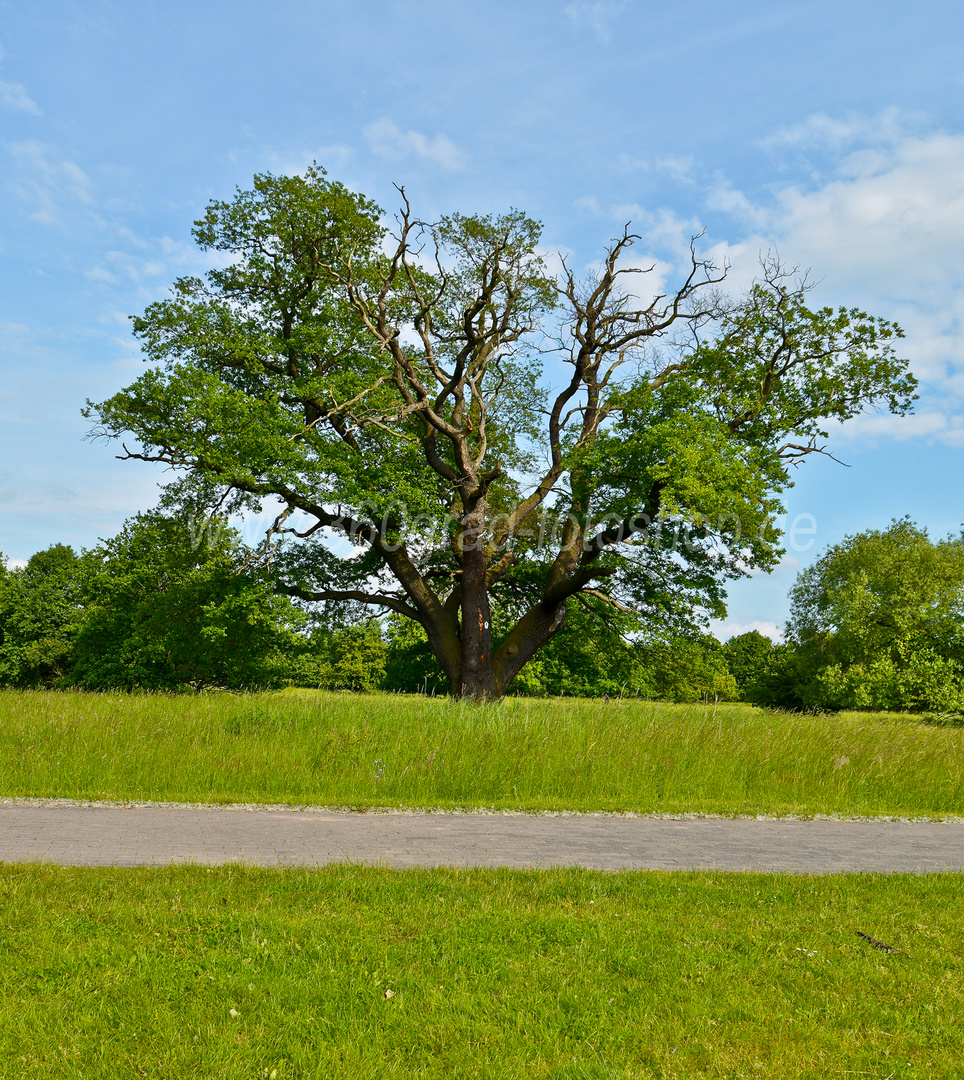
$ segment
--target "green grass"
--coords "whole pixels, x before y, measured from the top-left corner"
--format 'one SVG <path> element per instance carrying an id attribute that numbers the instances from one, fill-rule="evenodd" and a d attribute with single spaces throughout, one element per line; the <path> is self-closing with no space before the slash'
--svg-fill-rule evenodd
<path id="1" fill-rule="evenodd" d="M 341 1077 L 473 1077 L 575 1080 L 579 1078 L 808 1077 L 960 1077 L 964 1051 L 964 929 L 960 875 L 790 877 L 708 874 L 603 874 L 586 871 L 391 871 L 342 866 L 310 871 L 183 867 L 131 870 L 0 867 L 0 1077 L 198 1077 L 260 1080 Z M 857 929 L 901 948 L 908 956 L 879 952 L 856 936 Z"/>
<path id="2" fill-rule="evenodd" d="M 341 806 L 488 807 L 528 810 L 590 810 L 676 813 L 964 816 L 964 728 L 899 714 L 794 715 L 769 713 L 746 705 L 688 706 L 642 702 L 511 699 L 489 708 L 416 697 L 298 692 L 185 696 L 0 691 L 0 796 L 308 804 Z"/>

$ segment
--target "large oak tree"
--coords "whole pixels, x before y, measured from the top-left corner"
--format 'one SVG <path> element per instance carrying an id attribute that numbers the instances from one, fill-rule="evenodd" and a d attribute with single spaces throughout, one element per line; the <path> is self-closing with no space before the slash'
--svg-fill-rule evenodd
<path id="1" fill-rule="evenodd" d="M 527 661 L 560 629 L 573 602 L 632 616 L 651 627 L 686 622 L 696 609 L 720 612 L 724 580 L 774 563 L 780 553 L 772 522 L 791 464 L 822 450 L 826 424 L 878 405 L 902 414 L 912 401 L 914 381 L 893 351 L 899 328 L 856 310 L 808 309 L 804 287 L 769 264 L 748 295 L 730 302 L 721 291 L 722 273 L 692 250 L 688 269 L 669 291 L 629 257 L 635 238 L 628 229 L 605 249 L 598 267 L 581 279 L 565 263 L 553 274 L 538 253 L 539 225 L 516 210 L 499 217 L 452 215 L 430 225 L 416 220 L 403 193 L 394 228 L 385 228 L 380 208 L 314 169 L 299 177 L 256 176 L 253 189 L 210 205 L 193 232 L 201 248 L 223 253 L 224 267 L 176 281 L 171 298 L 151 305 L 133 324 L 152 367 L 126 390 L 87 411 L 100 435 L 138 440 L 123 456 L 165 463 L 181 473 L 180 497 L 235 512 L 281 503 L 263 553 L 283 590 L 302 600 L 396 613 L 421 624 L 455 694 L 481 699 L 498 698 Z"/>

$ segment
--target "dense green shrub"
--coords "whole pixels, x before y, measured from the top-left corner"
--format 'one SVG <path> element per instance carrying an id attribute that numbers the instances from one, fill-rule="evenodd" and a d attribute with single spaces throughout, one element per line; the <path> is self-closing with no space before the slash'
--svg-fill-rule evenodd
<path id="1" fill-rule="evenodd" d="M 791 613 L 787 636 L 796 653 L 796 684 L 803 704 L 811 708 L 964 711 L 964 539 L 951 537 L 934 544 L 924 531 L 906 519 L 894 522 L 887 531 L 874 530 L 847 537 L 799 575 L 791 594 Z"/>
<path id="2" fill-rule="evenodd" d="M 644 673 L 645 693 L 648 697 L 682 702 L 734 700 L 738 697 L 736 682 L 727 665 L 726 654 L 720 642 L 709 634 L 680 635 L 663 642 L 641 645 L 636 648 L 637 661 Z"/>
<path id="3" fill-rule="evenodd" d="M 0 684 L 50 687 L 64 679 L 72 664 L 76 638 L 84 616 L 84 601 L 90 570 L 89 561 L 75 553 L 69 546 L 57 544 L 32 556 L 25 568 L 9 571 L 5 568 L 0 580 Z"/>
<path id="4" fill-rule="evenodd" d="M 369 692 L 385 688 L 387 646 L 376 621 L 359 626 L 349 626 L 333 630 L 319 629 L 313 632 L 302 648 L 296 648 L 296 658 L 291 666 L 290 678 L 296 685 Z"/>
<path id="5" fill-rule="evenodd" d="M 181 685 L 235 687 L 276 685 L 283 681 L 294 629 L 302 620 L 287 598 L 276 596 L 267 580 L 244 572 L 245 553 L 234 532 L 217 522 L 198 533 L 189 520 L 148 513 L 133 517 L 114 539 L 104 542 L 87 556 L 92 564 L 85 615 L 78 629 L 70 681 L 82 687 L 171 689 Z"/>

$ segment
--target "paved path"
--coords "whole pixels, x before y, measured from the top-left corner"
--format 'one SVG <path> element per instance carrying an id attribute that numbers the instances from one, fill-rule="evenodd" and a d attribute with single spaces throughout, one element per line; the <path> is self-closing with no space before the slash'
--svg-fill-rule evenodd
<path id="1" fill-rule="evenodd" d="M 407 813 L 351 813 L 226 807 L 37 805 L 16 802 L 0 805 L 0 862 L 45 861 L 65 865 L 156 865 L 184 862 L 211 864 L 235 862 L 267 866 L 310 866 L 343 861 L 396 867 L 433 866 L 586 867 L 596 869 L 716 869 L 824 873 L 854 871 L 917 872 L 964 869 L 964 822 L 943 823 L 753 819 L 666 819 L 593 816 L 544 816 Z"/>

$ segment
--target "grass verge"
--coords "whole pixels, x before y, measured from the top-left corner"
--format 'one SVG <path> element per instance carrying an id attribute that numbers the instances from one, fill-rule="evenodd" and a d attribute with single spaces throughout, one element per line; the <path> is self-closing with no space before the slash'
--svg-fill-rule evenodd
<path id="1" fill-rule="evenodd" d="M 392 871 L 343 866 L 307 871 L 180 867 L 134 870 L 33 867 L 1 867 L 0 1075 L 52 1078 L 137 1076 L 235 1078 L 391 1077 L 583 1078 L 821 1077 L 958 1077 L 964 1054 L 964 945 L 960 875 L 799 877 L 795 876 L 699 874 L 603 874 L 586 871 Z M 909 955 L 879 951 L 857 937 L 859 929 Z"/>
<path id="2" fill-rule="evenodd" d="M 747 705 L 689 706 L 642 702 L 511 699 L 489 708 L 419 697 L 298 692 L 188 696 L 25 692 L 0 691 L 0 795 L 97 799 L 308 804 L 340 806 L 489 807 L 506 809 L 741 814 L 942 817 L 964 815 L 964 730 L 898 714 L 847 714 L 812 716 L 769 713 Z"/>

